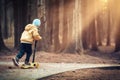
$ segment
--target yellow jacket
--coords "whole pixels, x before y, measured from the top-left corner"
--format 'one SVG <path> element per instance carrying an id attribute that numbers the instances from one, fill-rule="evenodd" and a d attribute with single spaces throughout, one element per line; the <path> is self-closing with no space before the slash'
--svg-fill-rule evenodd
<path id="1" fill-rule="evenodd" d="M 29 24 L 25 26 L 25 30 L 24 30 L 20 39 L 21 43 L 28 43 L 32 44 L 34 40 L 40 40 L 41 38 L 41 36 L 39 35 L 37 27 L 31 24 Z"/>

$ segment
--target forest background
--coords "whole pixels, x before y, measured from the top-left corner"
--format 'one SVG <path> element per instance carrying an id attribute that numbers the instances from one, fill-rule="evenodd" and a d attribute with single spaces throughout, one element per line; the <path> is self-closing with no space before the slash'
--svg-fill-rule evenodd
<path id="1" fill-rule="evenodd" d="M 59 53 L 62 52 L 73 53 L 77 53 L 81 54 L 88 50 L 98 51 L 99 46 L 113 46 L 114 48 L 114 52 L 118 52 L 120 49 L 120 32 L 119 34 L 120 28 L 120 9 L 119 0 L 0 0 L 0 51 L 18 49 L 20 42 L 20 40 L 21 34 L 24 29 L 25 25 L 32 22 L 33 19 L 37 18 L 41 19 L 42 25 L 41 23 L 40 30 L 39 29 L 41 37 L 42 35 L 42 40 L 38 42 L 37 46 L 37 50 L 40 51 L 55 52 Z"/>

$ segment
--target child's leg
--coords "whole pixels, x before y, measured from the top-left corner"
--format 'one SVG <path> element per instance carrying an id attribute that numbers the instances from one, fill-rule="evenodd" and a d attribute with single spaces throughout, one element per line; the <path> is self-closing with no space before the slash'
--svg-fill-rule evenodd
<path id="1" fill-rule="evenodd" d="M 28 64 L 30 59 L 30 57 L 32 53 L 32 44 L 27 44 L 26 47 L 26 55 L 25 64 Z"/>
<path id="2" fill-rule="evenodd" d="M 19 59 L 22 58 L 23 54 L 24 56 L 25 50 L 25 45 L 24 44 L 20 44 L 20 50 L 18 54 L 17 54 L 15 58 L 12 59 L 15 66 L 19 66 Z"/>
<path id="3" fill-rule="evenodd" d="M 17 59 L 21 59 L 25 53 L 25 44 L 23 43 L 21 43 L 20 47 L 20 51 L 19 52 L 16 56 Z"/>

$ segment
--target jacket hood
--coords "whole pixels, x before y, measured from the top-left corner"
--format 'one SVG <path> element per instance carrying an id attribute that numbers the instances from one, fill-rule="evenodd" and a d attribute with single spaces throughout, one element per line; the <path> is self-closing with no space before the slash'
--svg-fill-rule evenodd
<path id="1" fill-rule="evenodd" d="M 34 28 L 35 28 L 35 26 L 31 24 L 29 24 L 25 26 L 25 30 L 28 31 L 29 31 Z"/>

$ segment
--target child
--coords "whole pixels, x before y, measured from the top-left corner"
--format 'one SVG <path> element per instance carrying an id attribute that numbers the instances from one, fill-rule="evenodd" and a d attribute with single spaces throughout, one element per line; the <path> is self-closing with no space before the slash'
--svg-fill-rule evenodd
<path id="1" fill-rule="evenodd" d="M 38 32 L 38 29 L 37 28 L 41 25 L 41 21 L 38 19 L 34 19 L 32 24 L 29 24 L 25 26 L 25 30 L 24 30 L 20 39 L 21 43 L 20 46 L 20 50 L 16 56 L 16 57 L 12 59 L 15 66 L 19 66 L 19 59 L 21 59 L 26 52 L 26 56 L 25 63 L 26 65 L 30 65 L 29 60 L 32 53 L 32 44 L 34 41 L 35 40 L 40 40 L 41 38 L 41 37 Z"/>

